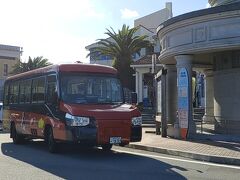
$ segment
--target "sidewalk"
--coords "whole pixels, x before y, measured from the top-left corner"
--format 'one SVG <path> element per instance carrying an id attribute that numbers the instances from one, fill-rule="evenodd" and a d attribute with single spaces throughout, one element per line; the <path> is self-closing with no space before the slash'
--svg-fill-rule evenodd
<path id="1" fill-rule="evenodd" d="M 215 141 L 207 140 L 194 140 L 188 141 L 180 140 L 169 138 L 162 138 L 161 135 L 157 135 L 153 133 L 146 133 L 146 131 L 150 132 L 156 130 L 153 128 L 143 128 L 142 142 L 132 143 L 128 146 L 131 148 L 145 150 L 155 152 L 172 155 L 178 156 L 204 161 L 224 164 L 235 165 L 240 165 L 240 142 Z"/>

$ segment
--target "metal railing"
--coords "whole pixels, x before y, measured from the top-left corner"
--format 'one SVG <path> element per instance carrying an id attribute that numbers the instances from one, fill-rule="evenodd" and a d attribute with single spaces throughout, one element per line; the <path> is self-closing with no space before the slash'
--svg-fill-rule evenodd
<path id="1" fill-rule="evenodd" d="M 209 116 L 204 115 L 204 117 L 209 118 L 214 120 L 212 121 L 205 121 L 202 119 L 201 121 L 200 119 L 193 122 L 196 122 L 196 126 L 199 127 L 200 125 L 200 129 L 201 133 L 206 132 L 214 134 L 240 134 L 240 117 L 238 118 L 234 118 L 226 116 Z"/>

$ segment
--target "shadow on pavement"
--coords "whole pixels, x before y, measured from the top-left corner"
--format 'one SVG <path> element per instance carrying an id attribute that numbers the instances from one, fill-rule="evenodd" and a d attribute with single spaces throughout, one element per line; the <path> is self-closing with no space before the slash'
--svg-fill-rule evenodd
<path id="1" fill-rule="evenodd" d="M 67 146 L 61 145 L 61 150 L 59 154 L 50 154 L 45 146 L 43 141 L 30 141 L 29 143 L 22 145 L 15 145 L 12 143 L 1 143 L 1 150 L 3 154 L 26 163 L 62 178 L 67 179 L 105 179 L 103 180 L 112 179 L 134 179 L 141 180 L 152 179 L 150 180 L 159 179 L 187 179 L 180 174 L 172 170 L 177 169 L 182 171 L 186 171 L 188 170 L 181 167 L 175 166 L 147 157 L 113 151 L 109 152 L 105 152 L 97 148 L 86 148 Z"/>
<path id="2" fill-rule="evenodd" d="M 10 132 L 1 131 L 0 129 L 0 134 L 10 134 L 8 133 Z M 9 136 L 10 136 L 11 135 L 9 135 Z"/>
<path id="3" fill-rule="evenodd" d="M 240 137 L 234 138 L 237 136 L 225 135 L 197 135 L 192 139 L 190 140 L 193 142 L 205 144 L 212 146 L 225 148 L 234 151 L 239 152 L 240 148 Z M 225 138 L 228 137 L 230 138 Z"/>

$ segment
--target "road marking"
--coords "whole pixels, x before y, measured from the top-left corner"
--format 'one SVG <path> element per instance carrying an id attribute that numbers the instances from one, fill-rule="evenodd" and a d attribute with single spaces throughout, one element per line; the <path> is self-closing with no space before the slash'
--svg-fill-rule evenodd
<path id="1" fill-rule="evenodd" d="M 240 171 L 240 166 L 227 165 L 223 164 L 219 164 L 208 162 L 201 161 L 189 160 L 177 158 L 169 157 L 158 155 L 145 154 L 143 153 L 133 152 L 121 150 L 117 150 L 115 149 L 113 150 L 119 152 L 123 153 L 127 153 L 136 155 L 145 156 L 153 158 L 157 158 L 162 159 L 171 160 L 185 162 L 198 164 L 205 165 L 213 166 L 222 167 L 235 169 L 239 169 Z"/>

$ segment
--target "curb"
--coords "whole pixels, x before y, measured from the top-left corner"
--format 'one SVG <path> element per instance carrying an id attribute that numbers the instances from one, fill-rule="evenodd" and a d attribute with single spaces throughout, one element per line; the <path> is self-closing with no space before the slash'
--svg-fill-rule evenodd
<path id="1" fill-rule="evenodd" d="M 200 154 L 191 152 L 186 152 L 170 149 L 155 147 L 141 145 L 135 144 L 129 144 L 127 147 L 135 149 L 147 151 L 159 153 L 170 155 L 178 156 L 192 159 L 197 160 L 208 162 L 217 163 L 223 164 L 234 165 L 240 166 L 240 159 L 239 159 L 228 157 L 223 156 L 219 157 L 219 156 Z"/>

